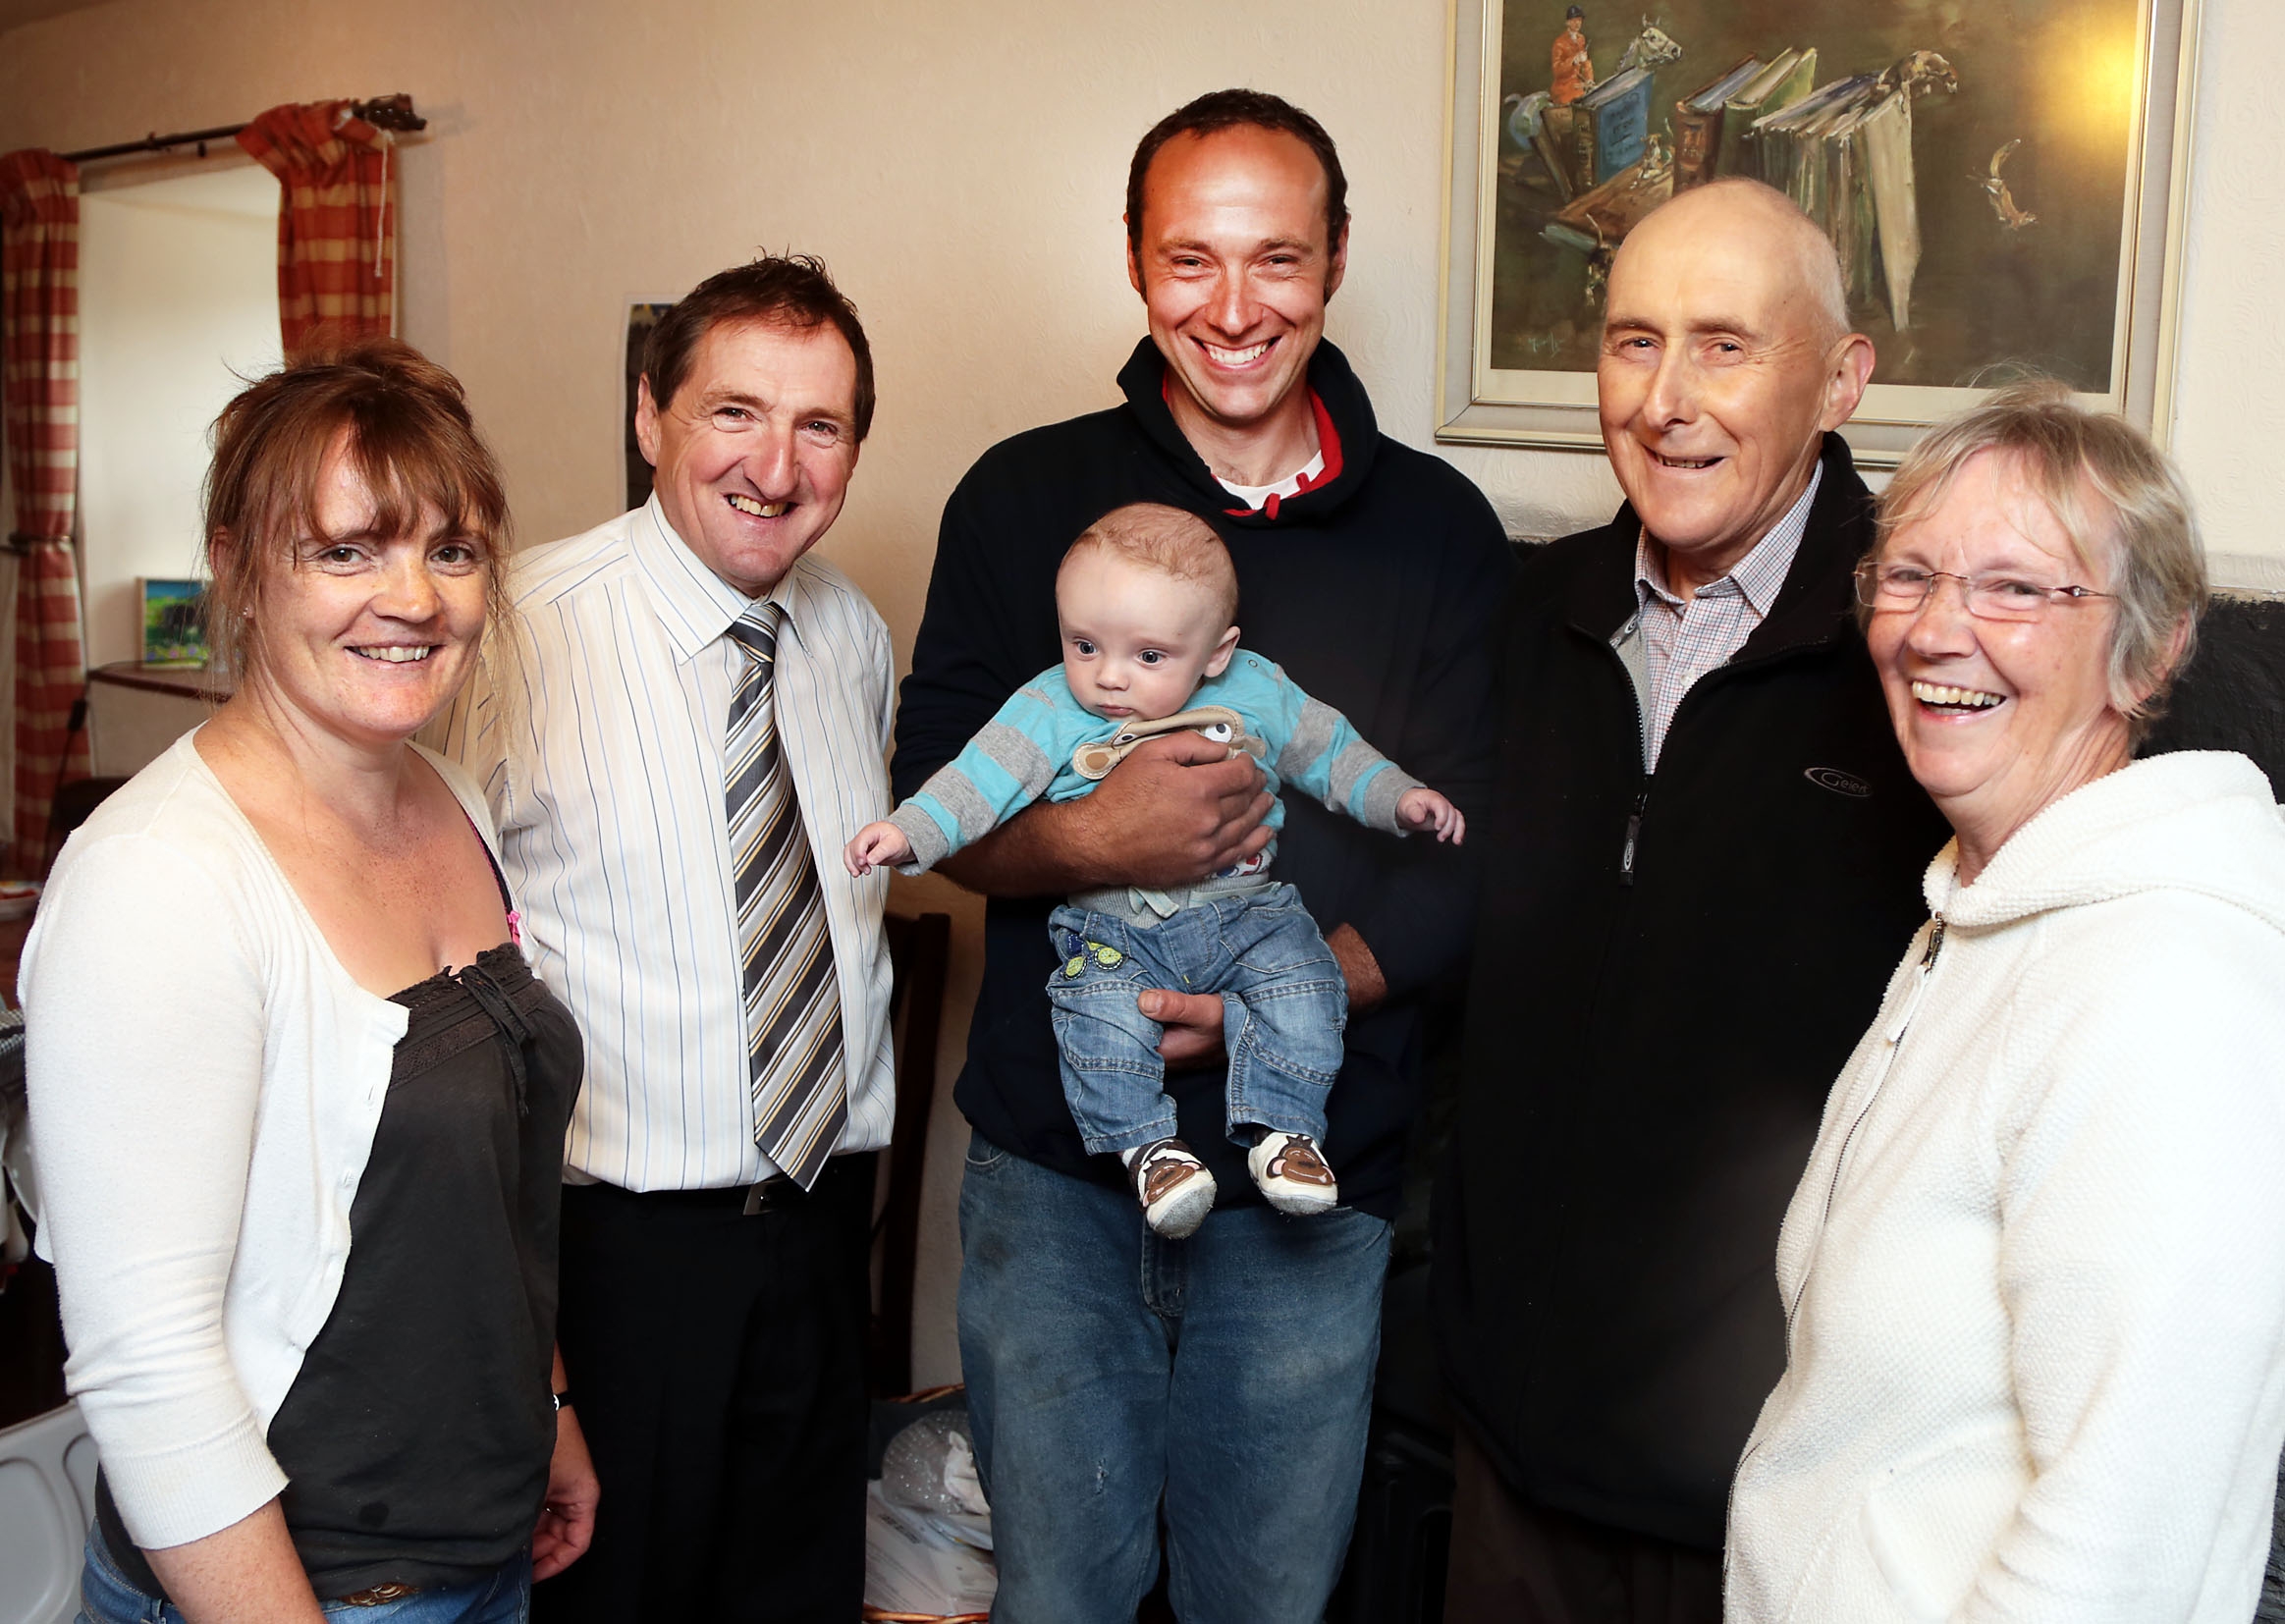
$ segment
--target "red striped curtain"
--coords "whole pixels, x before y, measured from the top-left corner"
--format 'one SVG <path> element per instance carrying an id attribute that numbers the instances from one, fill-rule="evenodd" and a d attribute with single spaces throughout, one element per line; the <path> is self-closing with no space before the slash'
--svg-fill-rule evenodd
<path id="1" fill-rule="evenodd" d="M 279 291 L 284 349 L 291 357 L 319 326 L 343 333 L 385 335 L 392 331 L 396 216 L 390 135 L 351 114 L 349 101 L 279 106 L 261 114 L 236 138 L 245 150 L 280 178 L 284 193 L 279 229 Z"/>
<path id="2" fill-rule="evenodd" d="M 5 436 L 15 502 L 15 538 L 24 551 L 17 586 L 14 830 L 17 849 L 35 870 L 43 852 L 52 797 L 62 782 L 88 774 L 85 732 L 71 733 L 69 716 L 85 685 L 78 574 L 71 536 L 76 508 L 79 414 L 78 263 L 80 203 L 77 167 L 47 151 L 23 150 L 0 157 L 0 350 L 5 355 Z"/>

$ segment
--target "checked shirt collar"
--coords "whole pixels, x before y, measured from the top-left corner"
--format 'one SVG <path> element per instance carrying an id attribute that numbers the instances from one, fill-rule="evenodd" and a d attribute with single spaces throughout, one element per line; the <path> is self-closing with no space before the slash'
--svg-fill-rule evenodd
<path id="1" fill-rule="evenodd" d="M 1646 527 L 1638 533 L 1635 567 L 1636 615 L 1614 642 L 1638 634 L 1643 638 L 1651 690 L 1645 720 L 1647 765 L 1654 769 L 1677 707 L 1697 678 L 1731 660 L 1769 612 L 1794 563 L 1823 472 L 1821 461 L 1801 496 L 1771 529 L 1728 573 L 1699 589 L 1686 601 L 1667 586 L 1662 549 L 1653 545 Z"/>

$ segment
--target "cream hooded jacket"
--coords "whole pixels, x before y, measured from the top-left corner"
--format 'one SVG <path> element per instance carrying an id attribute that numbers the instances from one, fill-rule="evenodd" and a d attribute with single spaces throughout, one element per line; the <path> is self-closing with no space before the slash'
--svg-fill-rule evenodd
<path id="1" fill-rule="evenodd" d="M 1778 1241 L 1777 1275 L 1788 1318 L 1788 1369 L 1766 1403 L 1736 1474 L 1729 1514 L 1725 1616 L 1735 1624 L 1906 1620 L 2244 1623 L 2257 1602 L 2285 1421 L 2285 822 L 2259 770 L 2235 753 L 2183 753 L 2142 761 L 2056 801 L 2014 835 L 1971 888 L 1956 885 L 1956 843 L 1937 856 L 1925 881 L 1931 911 L 1836 1086 Z"/>

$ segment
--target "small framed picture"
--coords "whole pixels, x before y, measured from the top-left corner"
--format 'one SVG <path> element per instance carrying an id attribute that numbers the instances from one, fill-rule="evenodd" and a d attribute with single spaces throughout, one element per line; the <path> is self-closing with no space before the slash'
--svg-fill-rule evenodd
<path id="1" fill-rule="evenodd" d="M 200 580 L 139 577 L 139 589 L 142 664 L 176 669 L 203 667 L 209 659 L 203 621 L 204 583 Z"/>
<path id="2" fill-rule="evenodd" d="M 628 299 L 627 304 L 623 379 L 623 407 L 621 419 L 626 475 L 626 498 L 627 509 L 639 508 L 648 501 L 652 490 L 652 469 L 638 445 L 634 420 L 644 354 L 651 330 L 674 305 L 675 299 Z"/>

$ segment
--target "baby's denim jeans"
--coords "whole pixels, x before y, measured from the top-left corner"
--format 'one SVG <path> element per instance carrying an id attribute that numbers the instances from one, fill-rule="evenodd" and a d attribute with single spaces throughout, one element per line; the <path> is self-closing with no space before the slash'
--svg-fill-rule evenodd
<path id="1" fill-rule="evenodd" d="M 1060 962 L 1048 981 L 1064 1096 L 1090 1155 L 1137 1149 L 1176 1134 L 1174 1104 L 1165 1092 L 1160 1024 L 1139 1012 L 1136 995 L 1148 989 L 1222 995 L 1228 1064 L 1224 1126 L 1238 1143 L 1245 1124 L 1325 1138 L 1327 1095 L 1342 1064 L 1346 984 L 1317 925 L 1290 886 L 1279 884 L 1255 893 L 1200 898 L 1152 926 L 1065 904 L 1054 911 L 1049 928 Z"/>

